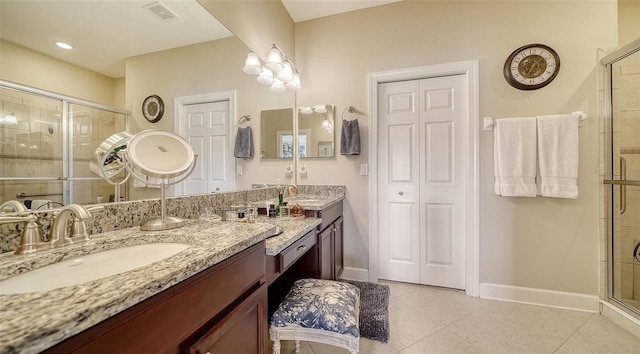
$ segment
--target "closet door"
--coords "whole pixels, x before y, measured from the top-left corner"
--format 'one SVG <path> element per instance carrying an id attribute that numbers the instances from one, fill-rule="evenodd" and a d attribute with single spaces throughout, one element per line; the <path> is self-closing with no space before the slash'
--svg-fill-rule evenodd
<path id="1" fill-rule="evenodd" d="M 468 104 L 464 88 L 466 83 L 463 75 L 442 77 L 381 84 L 378 89 L 378 143 L 378 157 L 379 278 L 463 289 L 465 285 L 466 191 L 466 157 Z"/>
<path id="2" fill-rule="evenodd" d="M 379 97 L 378 101 L 379 137 L 378 183 L 379 249 L 379 278 L 416 283 L 420 282 L 420 243 L 419 232 L 420 214 L 419 163 L 419 95 L 419 81 L 411 81 L 381 84 L 378 88 Z"/>
<path id="3" fill-rule="evenodd" d="M 467 102 L 464 75 L 443 77 L 420 80 L 420 197 L 421 283 L 459 289 L 465 289 L 466 192 L 466 143 L 468 134 L 466 125 L 467 117 Z"/>

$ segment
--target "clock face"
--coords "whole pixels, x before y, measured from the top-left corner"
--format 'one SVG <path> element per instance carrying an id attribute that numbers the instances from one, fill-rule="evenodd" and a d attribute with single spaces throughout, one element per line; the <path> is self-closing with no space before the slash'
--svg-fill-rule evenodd
<path id="1" fill-rule="evenodd" d="M 164 105 L 162 100 L 158 95 L 149 96 L 143 101 L 142 110 L 144 116 L 149 122 L 154 123 L 158 121 L 162 118 L 164 111 Z"/>
<path id="2" fill-rule="evenodd" d="M 507 58 L 504 67 L 504 75 L 507 82 L 514 87 L 523 90 L 534 90 L 545 86 L 551 82 L 558 74 L 560 66 L 560 59 L 556 52 L 548 46 L 540 44 L 530 44 L 517 49 Z"/>

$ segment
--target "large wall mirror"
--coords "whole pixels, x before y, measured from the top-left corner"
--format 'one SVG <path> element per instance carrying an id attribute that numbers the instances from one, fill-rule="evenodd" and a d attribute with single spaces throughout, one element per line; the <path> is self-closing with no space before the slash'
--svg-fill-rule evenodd
<path id="1" fill-rule="evenodd" d="M 242 67 L 249 49 L 241 40 L 232 35 L 226 38 L 173 47 L 162 52 L 144 54 L 126 60 L 126 77 L 114 79 L 113 90 L 93 87 L 96 82 L 110 80 L 110 78 L 86 75 L 84 91 L 91 97 L 83 97 L 79 90 L 69 93 L 69 83 L 55 78 L 64 78 L 68 71 L 62 63 L 59 68 L 41 67 L 30 60 L 22 66 L 12 66 L 10 70 L 0 70 L 0 78 L 22 84 L 131 110 L 131 133 L 154 128 L 174 132 L 174 97 L 214 92 L 233 91 L 236 96 L 235 116 L 228 119 L 234 127 L 241 115 L 250 115 L 255 118 L 250 123 L 254 130 L 255 155 L 253 159 L 244 160 L 244 175 L 235 177 L 237 189 L 258 182 L 272 183 L 264 175 L 284 174 L 285 166 L 291 162 L 285 160 L 277 160 L 260 163 L 260 151 L 261 123 L 258 118 L 262 111 L 277 110 L 284 107 L 295 107 L 295 93 L 275 94 L 256 82 L 255 78 L 242 72 Z M 165 101 L 165 114 L 161 121 L 154 123 L 145 122 L 140 107 L 144 98 L 153 94 L 159 94 Z M 7 41 L 5 35 L 21 30 L 8 27 L 10 21 L 3 21 L 0 42 L 3 55 L 11 55 L 9 51 L 31 52 L 40 55 L 46 51 L 31 45 L 27 46 L 18 40 Z M 110 193 L 99 188 L 95 189 L 83 188 L 83 193 L 68 203 L 95 203 L 101 194 L 107 202 Z M 97 136 L 83 147 L 90 155 L 99 145 L 103 134 L 97 132 L 104 119 L 87 122 L 83 129 Z M 22 30 L 30 32 L 43 30 L 31 24 L 40 22 L 42 14 L 32 15 L 29 8 L 20 9 L 19 22 L 25 25 Z M 65 6 L 82 3 L 89 7 L 98 5 L 102 8 L 130 2 L 118 2 L 102 0 L 93 2 L 54 2 L 57 9 L 62 14 Z M 86 27 L 73 28 L 68 21 L 57 20 L 58 24 L 69 34 L 86 32 Z M 138 22 L 133 16 L 149 17 L 149 12 L 140 9 L 128 13 L 126 23 Z M 128 199 L 157 198 L 157 192 L 150 189 L 149 193 L 130 193 Z M 109 35 L 107 44 L 95 46 L 103 49 L 118 46 L 119 36 Z M 43 136 L 54 137 L 63 130 L 56 128 L 50 133 L 50 124 L 43 124 Z M 25 185 L 20 191 L 41 190 L 51 190 L 51 188 Z M 212 21 L 218 22 L 215 17 L 194 0 L 199 9 Z M 6 15 L 9 4 L 22 2 L 2 2 L 0 8 Z M 29 175 L 19 177 L 51 177 L 37 175 L 38 170 L 28 170 Z M 0 196 L 0 203 L 15 197 L 15 193 Z M 21 82 L 18 77 L 36 78 L 35 82 Z M 106 94 L 107 100 L 95 97 L 96 90 Z M 38 1 L 31 1 L 31 9 L 39 11 Z M 293 108 L 289 114 L 289 124 L 293 128 Z M 51 45 L 51 41 L 42 39 L 42 46 Z M 200 38 L 196 30 L 191 30 L 193 37 Z M 4 62 L 0 68 L 7 68 L 12 63 Z M 167 1 L 167 6 L 184 1 Z M 130 1 L 143 5 L 150 3 L 143 1 Z M 201 33 L 210 30 L 207 26 L 202 26 Z M 15 72 L 16 67 L 24 70 L 23 74 Z M 58 161 L 54 158 L 49 164 L 55 165 Z M 176 26 L 179 22 L 174 21 L 168 26 Z M 56 184 L 54 194 L 60 193 Z M 33 117 L 34 122 L 44 118 Z M 143 190 L 146 188 L 131 188 L 135 190 Z M 82 62 L 73 64 L 82 67 Z M 237 33 L 232 28 L 229 33 Z M 45 198 L 55 200 L 55 196 Z M 0 126 L 0 131 L 7 130 Z"/>

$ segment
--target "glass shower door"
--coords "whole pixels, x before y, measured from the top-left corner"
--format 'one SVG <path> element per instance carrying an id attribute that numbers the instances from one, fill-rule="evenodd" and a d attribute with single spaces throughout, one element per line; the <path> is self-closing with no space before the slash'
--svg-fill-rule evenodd
<path id="1" fill-rule="evenodd" d="M 610 239 L 611 273 L 610 291 L 612 299 L 640 314 L 640 150 L 640 52 L 637 51 L 610 64 L 608 68 L 609 80 L 609 101 L 611 122 L 610 129 L 610 159 L 607 164 L 610 177 L 605 183 L 611 185 L 610 196 Z"/>

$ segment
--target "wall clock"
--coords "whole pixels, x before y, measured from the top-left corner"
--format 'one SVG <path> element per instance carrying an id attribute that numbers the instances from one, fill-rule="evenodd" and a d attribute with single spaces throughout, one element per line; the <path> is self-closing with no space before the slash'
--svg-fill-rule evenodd
<path id="1" fill-rule="evenodd" d="M 164 113 L 164 104 L 162 100 L 158 95 L 152 95 L 145 98 L 142 105 L 142 111 L 145 118 L 148 121 L 152 123 L 158 122 L 162 117 Z"/>
<path id="2" fill-rule="evenodd" d="M 560 59 L 556 52 L 551 48 L 542 44 L 530 44 L 521 47 L 512 52 L 505 62 L 503 71 L 506 81 L 513 87 L 523 90 L 533 90 L 541 88 L 547 85 L 554 80 L 558 73 L 560 68 Z"/>

